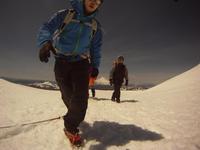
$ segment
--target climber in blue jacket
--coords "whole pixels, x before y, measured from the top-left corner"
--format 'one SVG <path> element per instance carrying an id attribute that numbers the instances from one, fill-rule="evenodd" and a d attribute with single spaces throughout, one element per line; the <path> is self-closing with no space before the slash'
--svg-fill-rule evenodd
<path id="1" fill-rule="evenodd" d="M 39 55 L 40 61 L 44 62 L 48 62 L 49 57 L 51 52 L 55 55 L 55 65 L 54 70 L 55 74 L 55 78 L 60 89 L 62 97 L 64 103 L 68 109 L 68 111 L 64 117 L 64 130 L 71 143 L 77 145 L 81 143 L 78 126 L 84 120 L 87 108 L 88 102 L 88 93 L 89 71 L 89 67 L 93 67 L 92 68 L 91 74 L 97 77 L 99 72 L 98 70 L 100 63 L 101 56 L 102 36 L 102 32 L 100 24 L 95 18 L 104 0 L 70 0 L 73 9 L 68 9 L 59 11 L 53 15 L 49 21 L 43 24 L 39 31 L 38 38 L 37 38 L 39 50 Z"/>

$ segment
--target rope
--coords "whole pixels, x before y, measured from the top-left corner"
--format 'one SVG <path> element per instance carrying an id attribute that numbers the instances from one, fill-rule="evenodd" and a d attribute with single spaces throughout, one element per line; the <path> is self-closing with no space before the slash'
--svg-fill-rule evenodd
<path id="1" fill-rule="evenodd" d="M 13 125 L 5 126 L 1 126 L 0 129 L 11 128 L 18 126 L 25 126 L 29 125 L 38 124 L 45 122 L 48 122 L 61 119 L 65 116 L 60 116 L 58 117 L 52 118 L 44 120 L 36 121 L 35 122 L 23 123 L 19 125 Z"/>

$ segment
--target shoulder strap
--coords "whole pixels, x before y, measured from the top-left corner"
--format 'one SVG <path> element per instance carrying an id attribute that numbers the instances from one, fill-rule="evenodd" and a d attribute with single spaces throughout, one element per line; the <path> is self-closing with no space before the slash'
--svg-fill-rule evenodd
<path id="1" fill-rule="evenodd" d="M 72 21 L 73 22 L 81 22 L 75 19 L 73 19 L 73 18 L 75 14 L 75 13 L 74 9 L 69 9 L 69 10 L 66 16 L 60 29 L 61 30 L 63 30 L 64 27 Z M 94 19 L 92 19 L 92 21 L 91 25 L 88 26 L 92 26 L 91 27 L 93 31 L 93 35 L 96 33 L 97 29 L 97 21 Z M 84 24 L 89 25 L 87 23 Z"/>
<path id="2" fill-rule="evenodd" d="M 92 36 L 94 36 L 97 31 L 97 21 L 94 19 L 92 19 L 92 32 L 93 30 Z"/>
<path id="3" fill-rule="evenodd" d="M 91 33 L 91 37 L 90 38 L 92 39 L 97 31 L 98 25 L 96 20 L 94 19 L 93 18 L 91 23 L 83 23 L 86 25 L 92 28 Z M 74 20 L 73 18 L 72 22 Z"/>
<path id="4" fill-rule="evenodd" d="M 66 25 L 70 23 L 74 16 L 75 15 L 75 11 L 73 9 L 69 9 L 69 10 L 66 16 L 60 29 L 60 30 L 64 30 L 63 29 Z"/>
<path id="5" fill-rule="evenodd" d="M 69 9 L 62 24 L 60 28 L 55 31 L 53 39 L 55 40 L 63 31 L 65 26 L 70 23 L 73 18 L 75 14 L 75 11 L 73 9 Z"/>
<path id="6" fill-rule="evenodd" d="M 71 19 L 71 22 L 82 23 L 87 26 L 88 26 L 92 29 L 91 34 L 91 40 L 92 38 L 95 34 L 97 30 L 98 25 L 96 20 L 94 19 L 92 19 L 91 23 L 86 22 L 82 22 L 78 20 L 74 19 Z"/>
<path id="7" fill-rule="evenodd" d="M 65 18 L 62 25 L 61 26 L 55 33 L 54 35 L 54 39 L 60 35 L 63 31 L 65 26 L 69 24 L 71 22 L 75 22 L 80 23 L 80 22 L 79 20 L 73 19 L 73 18 L 75 14 L 75 10 L 73 9 L 69 9 Z M 93 18 L 91 23 L 83 23 L 86 25 L 91 27 L 92 28 L 91 39 L 93 38 L 97 30 L 97 21 L 94 19 Z"/>

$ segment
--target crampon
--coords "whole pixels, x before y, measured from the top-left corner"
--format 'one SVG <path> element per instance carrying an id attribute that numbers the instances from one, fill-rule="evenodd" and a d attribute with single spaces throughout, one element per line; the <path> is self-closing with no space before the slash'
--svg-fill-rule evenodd
<path id="1" fill-rule="evenodd" d="M 68 131 L 65 129 L 64 128 L 64 132 L 66 136 L 69 140 L 72 146 L 78 147 L 82 147 L 83 145 L 83 141 L 81 137 L 78 133 L 72 133 Z"/>

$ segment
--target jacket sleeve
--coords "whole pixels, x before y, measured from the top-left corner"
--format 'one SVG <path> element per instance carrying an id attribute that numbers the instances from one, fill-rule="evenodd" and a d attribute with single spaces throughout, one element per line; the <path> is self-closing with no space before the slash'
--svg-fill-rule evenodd
<path id="1" fill-rule="evenodd" d="M 126 66 L 125 67 L 125 79 L 128 80 L 128 70 Z"/>
<path id="2" fill-rule="evenodd" d="M 40 49 L 43 45 L 43 44 L 47 42 L 48 41 L 53 41 L 53 36 L 55 31 L 60 28 L 63 22 L 66 15 L 66 10 L 61 10 L 56 13 L 50 18 L 48 22 L 44 23 L 39 30 L 39 32 L 37 38 L 37 45 Z"/>
<path id="3" fill-rule="evenodd" d="M 113 79 L 113 75 L 114 73 L 115 67 L 113 67 L 110 72 L 109 77 L 109 79 Z"/>
<path id="4" fill-rule="evenodd" d="M 101 52 L 102 42 L 103 36 L 101 28 L 98 27 L 96 32 L 91 42 L 90 54 L 91 60 L 91 66 L 95 68 L 99 68 L 100 64 L 101 56 Z"/>

